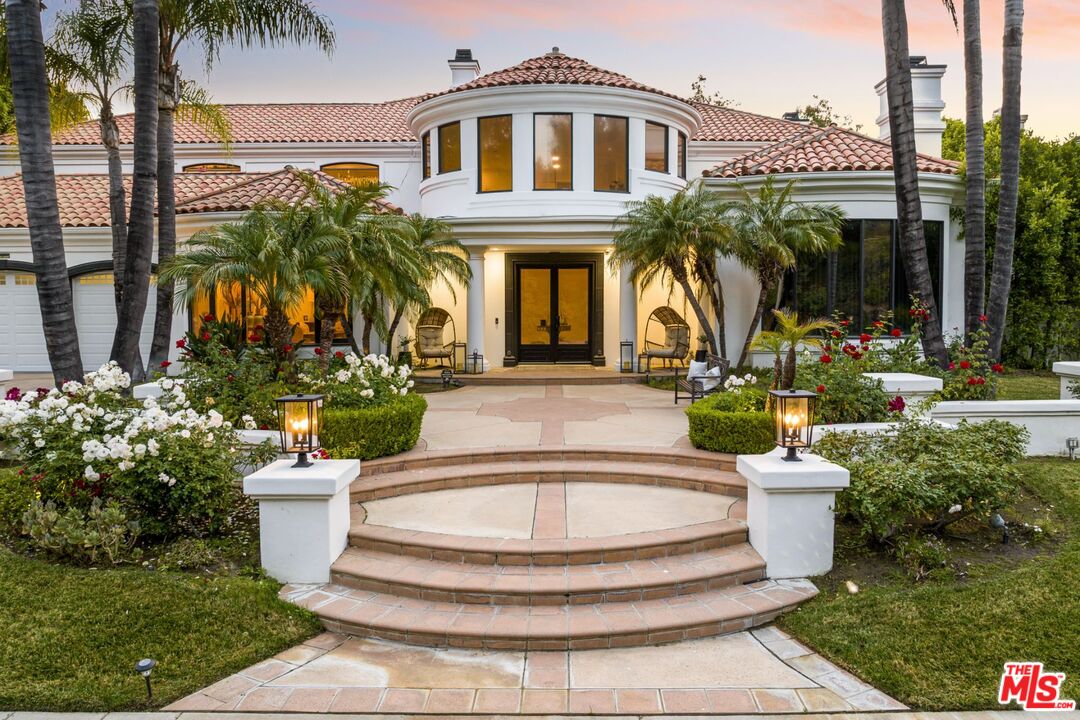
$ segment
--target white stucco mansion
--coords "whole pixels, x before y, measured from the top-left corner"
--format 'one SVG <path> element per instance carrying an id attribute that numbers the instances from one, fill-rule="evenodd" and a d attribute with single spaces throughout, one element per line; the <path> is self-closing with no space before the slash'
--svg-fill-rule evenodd
<path id="1" fill-rule="evenodd" d="M 797 198 L 839 204 L 849 217 L 843 250 L 811 266 L 803 266 L 788 287 L 787 305 L 821 316 L 837 309 L 868 322 L 888 308 L 903 311 L 908 295 L 897 250 L 891 153 L 887 143 L 838 128 L 816 128 L 797 118 L 776 118 L 689 101 L 555 51 L 485 75 L 469 50 L 459 50 L 450 63 L 451 86 L 427 95 L 380 103 L 261 104 L 224 106 L 232 125 L 232 143 L 227 149 L 193 125 L 178 121 L 176 135 L 178 233 L 181 241 L 201 228 L 238 219 L 255 202 L 268 196 L 289 197 L 300 191 L 295 169 L 321 170 L 326 182 L 380 179 L 396 188 L 388 199 L 404 210 L 445 219 L 468 250 L 474 280 L 468 289 L 433 288 L 434 304 L 447 309 L 468 352 L 480 351 L 490 366 L 549 361 L 617 365 L 621 340 L 640 350 L 647 317 L 655 307 L 669 305 L 687 318 L 694 339 L 698 324 L 680 296 L 661 287 L 633 288 L 624 273 L 607 268 L 614 219 L 625 211 L 627 200 L 674 193 L 696 177 L 721 194 L 741 184 L 752 190 L 770 175 L 798 180 Z M 105 157 L 95 120 L 57 135 L 54 151 L 66 244 L 84 364 L 90 369 L 108 357 L 114 321 Z M 963 248 L 949 210 L 963 195 L 956 164 L 938 158 L 943 127 L 940 86 L 945 67 L 917 59 L 913 67 L 923 210 L 946 329 L 962 322 Z M 0 365 L 20 370 L 47 370 L 17 155 L 9 137 L 0 156 Z M 729 354 L 735 354 L 745 336 L 758 290 L 753 276 L 733 262 L 722 261 Z M 225 288 L 197 309 L 259 321 L 260 313 L 242 294 Z M 297 343 L 316 341 L 312 302 L 296 313 Z M 132 116 L 119 117 L 125 161 L 130 169 Z M 188 328 L 192 312 L 180 309 L 173 327 L 178 339 Z M 888 124 L 881 82 L 879 129 L 887 139 Z M 147 312 L 146 345 L 153 315 Z"/>

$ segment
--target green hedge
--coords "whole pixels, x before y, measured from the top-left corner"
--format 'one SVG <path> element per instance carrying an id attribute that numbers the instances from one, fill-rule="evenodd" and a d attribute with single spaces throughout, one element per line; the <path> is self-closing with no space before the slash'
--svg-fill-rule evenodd
<path id="1" fill-rule="evenodd" d="M 718 393 L 692 404 L 686 411 L 689 422 L 689 438 L 694 447 L 717 452 L 741 454 L 758 454 L 767 452 L 774 447 L 774 423 L 771 414 L 760 410 L 744 410 L 730 411 L 734 398 L 731 393 Z"/>
<path id="2" fill-rule="evenodd" d="M 415 446 L 419 438 L 422 420 L 428 404 L 422 396 L 412 393 L 386 404 L 369 408 L 339 408 L 327 407 L 324 411 L 324 426 L 319 438 L 323 446 L 332 458 L 366 460 L 407 451 Z"/>

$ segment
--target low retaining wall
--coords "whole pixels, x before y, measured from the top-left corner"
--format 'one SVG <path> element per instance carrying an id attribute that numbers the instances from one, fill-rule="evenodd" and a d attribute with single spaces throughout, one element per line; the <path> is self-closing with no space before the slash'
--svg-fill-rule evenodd
<path id="1" fill-rule="evenodd" d="M 1060 397 L 1062 400 L 1075 398 L 1069 386 L 1073 383 L 1080 385 L 1080 361 L 1069 361 L 1067 362 L 1055 362 L 1052 367 L 1054 373 L 1058 375 L 1060 380 Z"/>
<path id="2" fill-rule="evenodd" d="M 1028 456 L 1047 455 L 1067 455 L 1066 438 L 1080 437 L 1080 399 L 1060 400 L 986 401 L 953 401 L 937 403 L 929 412 L 934 420 L 956 425 L 962 420 L 976 423 L 991 420 L 999 420 L 1026 427 L 1030 433 L 1027 450 Z"/>
<path id="3" fill-rule="evenodd" d="M 902 396 L 906 401 L 919 400 L 924 399 L 943 389 L 943 382 L 941 378 L 913 373 L 862 373 L 867 377 L 880 380 L 886 393 Z"/>

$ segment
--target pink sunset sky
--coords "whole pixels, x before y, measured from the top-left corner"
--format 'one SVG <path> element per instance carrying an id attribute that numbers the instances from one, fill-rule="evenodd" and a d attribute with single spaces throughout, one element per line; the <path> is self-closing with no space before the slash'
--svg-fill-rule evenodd
<path id="1" fill-rule="evenodd" d="M 208 78 L 197 55 L 184 58 L 186 75 L 206 82 L 217 102 L 378 101 L 443 89 L 450 83 L 447 62 L 457 48 L 471 48 L 485 72 L 505 67 L 558 46 L 567 53 L 673 93 L 686 95 L 698 74 L 708 76 L 707 88 L 735 101 L 741 109 L 776 115 L 808 102 L 813 94 L 828 98 L 841 113 L 850 114 L 867 134 L 876 134 L 877 101 L 872 86 L 884 76 L 879 2 L 865 0 L 315 0 L 336 26 L 339 47 L 330 60 L 311 49 L 227 50 Z M 1029 117 L 1028 127 L 1047 137 L 1063 137 L 1080 132 L 1080 93 L 1076 90 L 1080 69 L 1080 0 L 1030 0 L 1026 1 L 1023 110 Z M 943 85 L 947 116 L 963 117 L 963 65 L 961 40 L 940 0 L 907 0 L 912 52 L 949 66 Z M 982 3 L 987 118 L 1000 104 L 1002 0 Z"/>

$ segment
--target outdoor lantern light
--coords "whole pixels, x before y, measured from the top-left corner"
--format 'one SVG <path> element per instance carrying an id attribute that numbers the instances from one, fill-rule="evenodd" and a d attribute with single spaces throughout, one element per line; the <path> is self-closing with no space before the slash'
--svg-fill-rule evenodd
<path id="1" fill-rule="evenodd" d="M 633 341 L 625 340 L 620 343 L 620 370 L 624 373 L 628 373 L 633 371 Z"/>
<path id="2" fill-rule="evenodd" d="M 775 404 L 776 445 L 787 449 L 787 454 L 782 458 L 787 461 L 800 461 L 796 454 L 797 449 L 810 447 L 812 442 L 813 418 L 817 395 L 813 392 L 790 389 L 792 390 L 769 390 Z"/>
<path id="3" fill-rule="evenodd" d="M 155 659 L 145 658 L 138 661 L 135 666 L 135 671 L 144 677 L 146 685 L 148 699 L 152 699 L 152 693 L 150 676 L 156 664 Z"/>
<path id="4" fill-rule="evenodd" d="M 323 394 L 296 394 L 282 397 L 276 399 L 281 446 L 284 453 L 297 453 L 297 461 L 292 467 L 308 467 L 312 465 L 307 456 L 319 449 L 319 434 L 322 423 Z"/>
<path id="5" fill-rule="evenodd" d="M 444 369 L 441 373 L 441 378 L 444 389 L 448 389 L 451 383 L 453 375 L 453 371 L 450 369 Z"/>
<path id="6" fill-rule="evenodd" d="M 466 372 L 473 374 L 479 374 L 483 373 L 484 356 L 475 349 L 473 353 L 468 359 L 467 362 Z"/>
<path id="7" fill-rule="evenodd" d="M 1071 437 L 1066 439 L 1066 446 L 1071 460 L 1076 460 L 1076 452 L 1079 447 L 1080 449 L 1080 438 L 1076 437 Z"/>

